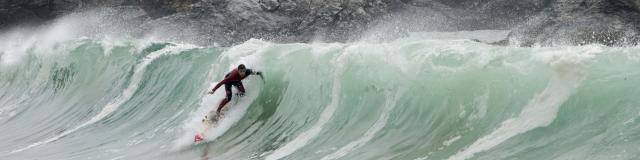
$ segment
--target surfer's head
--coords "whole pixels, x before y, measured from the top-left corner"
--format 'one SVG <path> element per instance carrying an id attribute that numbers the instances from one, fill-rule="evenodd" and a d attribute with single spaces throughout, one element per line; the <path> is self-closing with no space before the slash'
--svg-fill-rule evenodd
<path id="1" fill-rule="evenodd" d="M 238 69 L 238 71 L 242 77 L 243 76 L 246 74 L 246 68 L 244 64 L 240 64 L 237 69 Z"/>

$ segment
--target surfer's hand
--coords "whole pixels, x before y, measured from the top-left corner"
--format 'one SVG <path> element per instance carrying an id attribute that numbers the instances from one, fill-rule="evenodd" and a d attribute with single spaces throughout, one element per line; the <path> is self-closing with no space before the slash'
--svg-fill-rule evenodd
<path id="1" fill-rule="evenodd" d="M 263 82 L 264 83 L 266 83 L 263 76 L 262 72 L 259 71 L 255 74 L 259 75 Z"/>
<path id="2" fill-rule="evenodd" d="M 207 93 L 209 94 L 214 94 L 214 91 L 210 91 L 210 92 Z"/>

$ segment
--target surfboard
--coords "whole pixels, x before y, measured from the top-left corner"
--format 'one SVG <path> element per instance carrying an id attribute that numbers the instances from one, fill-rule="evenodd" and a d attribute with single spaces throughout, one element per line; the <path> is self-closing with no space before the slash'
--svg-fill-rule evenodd
<path id="1" fill-rule="evenodd" d="M 215 128 L 215 127 L 220 119 L 221 119 L 225 116 L 222 114 L 218 115 L 215 110 L 211 110 L 202 120 L 202 125 L 201 129 L 197 132 L 194 138 L 194 142 L 196 142 L 196 143 L 201 141 L 204 140 L 204 133 L 210 129 L 208 128 Z M 223 113 L 224 113 L 224 111 L 220 112 Z"/>
<path id="2" fill-rule="evenodd" d="M 225 116 L 225 114 L 229 108 L 233 105 L 238 103 L 238 98 L 239 100 L 241 96 L 237 96 L 239 95 L 237 93 L 232 99 L 233 102 L 227 103 L 223 108 L 219 115 L 216 112 L 217 107 L 210 111 L 202 120 L 202 126 L 196 133 L 194 137 L 194 143 L 198 143 L 203 141 L 205 138 L 205 133 L 209 130 L 216 127 L 219 121 L 223 119 Z"/>

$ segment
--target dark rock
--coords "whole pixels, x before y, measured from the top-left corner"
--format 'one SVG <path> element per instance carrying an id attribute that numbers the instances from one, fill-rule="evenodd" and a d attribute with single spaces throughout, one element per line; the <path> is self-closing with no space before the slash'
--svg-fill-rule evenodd
<path id="1" fill-rule="evenodd" d="M 111 23 L 121 29 L 123 24 L 134 26 L 126 31 L 139 36 L 150 36 L 162 39 L 207 45 L 215 42 L 224 45 L 229 45 L 245 41 L 251 38 L 259 38 L 284 42 L 332 41 L 350 41 L 364 39 L 388 40 L 405 36 L 410 32 L 423 31 L 449 31 L 491 29 L 512 29 L 508 43 L 526 46 L 537 45 L 577 45 L 593 43 L 600 43 L 608 45 L 630 45 L 637 44 L 640 21 L 640 1 L 636 0 L 482 0 L 478 1 L 466 0 L 280 0 L 140 0 L 133 1 L 121 0 L 5 0 L 0 3 L 0 29 L 9 27 L 13 25 L 42 23 L 70 13 L 90 11 L 96 8 L 114 8 L 113 11 L 123 10 L 132 11 L 124 14 L 110 13 L 106 17 L 111 17 L 100 22 Z"/>
<path id="2" fill-rule="evenodd" d="M 638 31 L 640 31 L 640 13 L 637 1 L 625 0 L 560 0 L 553 2 L 552 7 L 544 11 L 513 30 L 513 34 L 509 38 L 512 43 L 524 46 L 540 45 L 544 46 L 559 45 L 580 45 L 594 43 L 604 44 L 609 46 L 634 45 L 638 43 Z"/>

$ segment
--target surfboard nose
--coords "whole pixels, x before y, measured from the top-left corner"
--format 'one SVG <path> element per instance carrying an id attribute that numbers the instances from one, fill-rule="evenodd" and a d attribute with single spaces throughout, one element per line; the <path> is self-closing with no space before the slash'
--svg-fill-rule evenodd
<path id="1" fill-rule="evenodd" d="M 201 133 L 197 133 L 194 138 L 194 142 L 202 141 L 203 139 L 203 137 Z"/>

